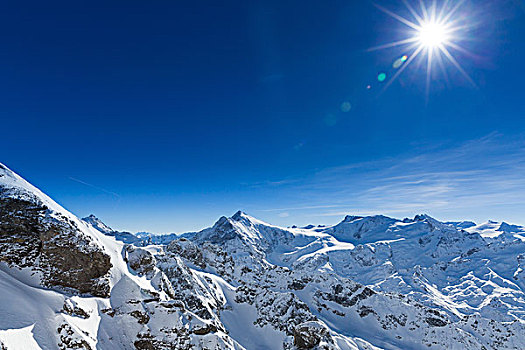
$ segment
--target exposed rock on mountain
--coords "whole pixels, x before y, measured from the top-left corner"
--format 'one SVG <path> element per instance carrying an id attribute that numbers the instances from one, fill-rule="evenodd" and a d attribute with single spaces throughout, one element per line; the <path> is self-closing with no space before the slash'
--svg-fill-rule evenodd
<path id="1" fill-rule="evenodd" d="M 103 250 L 91 237 L 82 233 L 76 223 L 68 218 L 50 210 L 39 198 L 19 189 L 9 188 L 0 184 L 0 260 L 7 263 L 9 267 L 26 268 L 40 275 L 42 285 L 48 287 L 60 287 L 65 290 L 75 290 L 80 293 L 88 293 L 92 295 L 105 297 L 109 296 L 110 287 L 107 275 L 112 265 L 109 257 Z M 3 178 L 9 175 L 3 173 Z"/>
<path id="2" fill-rule="evenodd" d="M 479 225 L 467 223 L 442 223 L 426 215 L 400 220 L 383 216 L 362 217 L 348 216 L 338 225 L 283 228 L 264 223 L 242 212 L 219 219 L 215 225 L 202 231 L 156 239 L 149 234 L 141 236 L 115 231 L 94 216 L 79 220 L 4 166 L 0 165 L 0 293 L 0 349 L 365 349 L 525 349 L 525 240 L 522 227 L 495 222 Z"/>
<path id="3" fill-rule="evenodd" d="M 94 215 L 92 214 L 87 217 L 81 219 L 88 223 L 94 227 L 94 228 L 103 233 L 106 234 L 110 235 L 115 232 L 115 231 L 108 226 L 98 218 Z"/>

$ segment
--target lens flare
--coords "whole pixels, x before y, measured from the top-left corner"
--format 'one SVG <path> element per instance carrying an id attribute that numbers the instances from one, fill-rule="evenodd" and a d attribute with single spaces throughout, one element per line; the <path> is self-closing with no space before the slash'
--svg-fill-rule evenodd
<path id="1" fill-rule="evenodd" d="M 393 68 L 396 69 L 400 68 L 403 64 L 404 63 L 407 61 L 408 57 L 409 56 L 404 55 L 396 60 L 393 64 Z"/>
<path id="2" fill-rule="evenodd" d="M 447 61 L 451 64 L 474 86 L 476 85 L 454 56 L 454 51 L 470 54 L 460 43 L 465 37 L 465 32 L 474 25 L 467 20 L 468 16 L 462 14 L 460 9 L 465 1 L 461 0 L 454 2 L 446 0 L 442 2 L 441 8 L 438 9 L 436 0 L 432 0 L 431 6 L 427 6 L 423 0 L 419 1 L 419 11 L 406 0 L 402 0 L 414 19 L 408 19 L 379 5 L 374 5 L 385 13 L 408 27 L 406 38 L 370 49 L 374 50 L 392 48 L 400 46 L 407 46 L 408 54 L 396 59 L 392 65 L 397 71 L 388 81 L 385 88 L 392 84 L 401 73 L 418 57 L 416 67 L 426 66 L 426 91 L 428 99 L 431 80 L 433 76 L 432 70 L 436 61 L 446 76 L 444 66 Z M 385 81 L 386 75 L 377 77 L 380 82 Z"/>
<path id="3" fill-rule="evenodd" d="M 346 101 L 341 104 L 341 111 L 346 113 L 350 111 L 352 107 L 350 103 L 351 102 Z"/>

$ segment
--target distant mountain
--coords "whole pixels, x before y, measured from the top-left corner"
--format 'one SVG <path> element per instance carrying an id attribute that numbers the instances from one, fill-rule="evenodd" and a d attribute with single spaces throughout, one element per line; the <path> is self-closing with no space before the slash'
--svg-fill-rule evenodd
<path id="1" fill-rule="evenodd" d="M 115 231 L 108 226 L 104 223 L 98 218 L 94 215 L 92 214 L 87 217 L 81 219 L 91 225 L 96 229 L 102 233 L 107 234 L 111 234 Z"/>
<path id="2" fill-rule="evenodd" d="M 126 231 L 117 231 L 112 229 L 93 214 L 81 219 L 100 232 L 108 236 L 112 236 L 119 241 L 137 246 L 158 245 L 164 245 L 180 237 L 180 235 L 174 234 L 167 234 L 163 235 L 146 232 L 139 232 L 134 234 Z"/>
<path id="3" fill-rule="evenodd" d="M 478 225 L 467 223 L 443 223 L 427 215 L 401 220 L 384 216 L 347 216 L 338 225 L 283 228 L 266 223 L 240 211 L 229 217 L 222 217 L 210 228 L 182 235 L 160 236 L 145 233 L 133 234 L 114 231 L 93 215 L 80 220 L 0 163 L 0 349 L 346 349 L 525 349 L 525 229 L 521 226 L 492 222 Z"/>
<path id="4" fill-rule="evenodd" d="M 445 223 L 453 226 L 459 229 L 467 229 L 476 226 L 476 223 L 475 223 L 471 221 L 461 221 L 457 222 L 447 222 Z"/>
<path id="5" fill-rule="evenodd" d="M 509 239 L 512 241 L 515 239 L 525 240 L 525 227 L 520 226 L 516 225 L 511 225 L 504 222 L 488 221 L 488 222 L 468 228 L 467 231 L 471 232 L 475 232 L 479 233 L 482 237 L 486 238 L 499 239 Z"/>

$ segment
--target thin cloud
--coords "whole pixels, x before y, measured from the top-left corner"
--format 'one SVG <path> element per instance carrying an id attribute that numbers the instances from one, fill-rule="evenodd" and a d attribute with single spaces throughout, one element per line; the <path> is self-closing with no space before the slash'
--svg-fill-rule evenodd
<path id="1" fill-rule="evenodd" d="M 278 180 L 270 181 L 272 180 L 263 181 L 248 183 L 241 183 L 241 185 L 254 188 L 271 187 L 275 187 L 293 184 L 298 182 L 300 180 L 298 179 L 281 179 L 283 180 Z"/>
<path id="2" fill-rule="evenodd" d="M 293 210 L 300 210 L 321 209 L 332 208 L 343 207 L 340 205 L 317 205 L 315 206 L 304 206 L 294 207 L 280 208 L 264 209 L 260 209 L 257 211 L 268 212 L 282 211 Z"/>
<path id="3" fill-rule="evenodd" d="M 479 216 L 481 212 L 498 215 L 511 215 L 520 220 L 519 210 L 525 213 L 525 139 L 521 138 L 508 139 L 497 133 L 492 133 L 484 137 L 453 146 L 428 149 L 420 153 L 326 169 L 297 180 L 293 185 L 286 189 L 288 196 L 294 198 L 295 203 L 315 202 L 320 204 L 310 206 L 292 205 L 286 208 L 266 209 L 262 211 L 285 211 L 290 210 L 305 211 L 311 209 L 339 209 L 316 213 L 316 216 L 340 216 L 351 213 L 402 214 L 428 212 L 448 215 L 454 211 L 463 215 Z"/>
<path id="4" fill-rule="evenodd" d="M 105 189 L 86 182 L 72 177 L 69 177 L 69 179 L 73 181 L 84 185 L 100 191 L 105 193 L 116 197 L 116 198 L 120 199 L 120 195 L 119 195 L 116 193 Z"/>

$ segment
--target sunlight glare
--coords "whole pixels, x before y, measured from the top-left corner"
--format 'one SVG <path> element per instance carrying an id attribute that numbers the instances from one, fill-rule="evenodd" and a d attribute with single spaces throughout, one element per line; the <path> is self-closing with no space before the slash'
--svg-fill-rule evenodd
<path id="1" fill-rule="evenodd" d="M 420 13 L 410 4 L 409 0 L 403 0 L 413 18 L 406 18 L 379 5 L 374 5 L 380 10 L 410 28 L 407 38 L 380 45 L 370 50 L 378 50 L 405 46 L 410 52 L 394 61 L 393 66 L 397 71 L 388 81 L 385 85 L 385 89 L 395 81 L 411 63 L 415 61 L 418 67 L 426 67 L 426 94 L 428 99 L 431 81 L 433 77 L 432 71 L 436 61 L 446 75 L 444 64 L 447 61 L 460 71 L 463 76 L 475 87 L 476 85 L 454 56 L 452 50 L 469 53 L 466 49 L 461 46 L 461 42 L 465 37 L 465 33 L 472 24 L 468 21 L 459 24 L 461 20 L 467 18 L 459 13 L 465 0 L 461 0 L 454 4 L 449 0 L 443 1 L 439 7 L 437 1 L 433 0 L 428 7 L 425 0 L 420 0 Z M 379 82 L 384 82 L 387 74 L 378 76 Z M 421 63 L 426 61 L 426 65 Z"/>
<path id="2" fill-rule="evenodd" d="M 445 25 L 433 22 L 428 22 L 422 24 L 419 30 L 418 37 L 420 44 L 428 48 L 432 48 L 437 47 L 445 43 L 448 39 L 447 30 Z"/>

